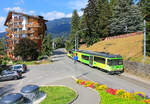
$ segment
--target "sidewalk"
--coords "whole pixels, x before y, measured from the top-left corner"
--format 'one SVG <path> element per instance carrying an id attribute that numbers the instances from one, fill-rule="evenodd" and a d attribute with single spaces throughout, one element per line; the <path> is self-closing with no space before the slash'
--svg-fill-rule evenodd
<path id="1" fill-rule="evenodd" d="M 98 93 L 98 92 L 95 91 L 95 90 L 84 87 L 75 83 L 77 82 L 72 78 L 67 78 L 62 80 L 61 80 L 48 84 L 51 85 L 64 85 L 73 89 L 77 91 L 75 92 L 77 92 L 79 96 L 78 97 L 73 103 L 74 104 L 99 104 L 100 102 L 100 97 Z"/>

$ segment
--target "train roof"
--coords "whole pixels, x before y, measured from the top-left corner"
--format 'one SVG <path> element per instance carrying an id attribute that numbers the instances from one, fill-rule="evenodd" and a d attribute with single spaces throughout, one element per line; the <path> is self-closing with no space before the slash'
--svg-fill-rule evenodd
<path id="1" fill-rule="evenodd" d="M 111 54 L 103 52 L 95 52 L 91 51 L 87 50 L 89 51 L 85 50 L 77 50 L 77 52 L 79 52 L 93 55 L 101 56 L 107 58 L 122 58 L 122 56 L 118 55 Z"/>

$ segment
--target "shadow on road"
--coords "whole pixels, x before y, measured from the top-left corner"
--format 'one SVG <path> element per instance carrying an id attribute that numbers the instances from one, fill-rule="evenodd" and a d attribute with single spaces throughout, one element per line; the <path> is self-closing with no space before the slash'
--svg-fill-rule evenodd
<path id="1" fill-rule="evenodd" d="M 83 73 L 76 77 L 79 78 L 80 78 L 87 75 L 91 73 L 93 71 L 90 71 Z"/>
<path id="2" fill-rule="evenodd" d="M 57 50 L 56 51 L 55 50 L 53 54 L 56 55 L 66 54 L 66 52 L 61 51 Z"/>

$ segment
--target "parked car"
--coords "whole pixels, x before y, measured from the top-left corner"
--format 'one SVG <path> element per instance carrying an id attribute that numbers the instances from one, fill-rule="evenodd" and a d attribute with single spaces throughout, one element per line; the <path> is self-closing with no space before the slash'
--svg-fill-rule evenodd
<path id="1" fill-rule="evenodd" d="M 23 73 L 27 71 L 27 66 L 24 64 L 18 64 L 16 65 L 11 66 L 10 65 L 9 70 L 16 71 L 18 71 L 23 72 Z"/>
<path id="2" fill-rule="evenodd" d="M 0 81 L 11 80 L 16 79 L 14 80 L 22 78 L 22 73 L 19 71 L 15 71 L 3 70 L 0 75 Z"/>

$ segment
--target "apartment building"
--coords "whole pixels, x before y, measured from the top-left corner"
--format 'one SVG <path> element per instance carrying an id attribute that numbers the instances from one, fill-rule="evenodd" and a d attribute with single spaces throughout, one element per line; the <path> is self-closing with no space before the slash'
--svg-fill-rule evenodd
<path id="1" fill-rule="evenodd" d="M 22 13 L 11 11 L 8 14 L 8 15 L 4 24 L 4 25 L 8 27 L 5 29 L 7 33 L 6 36 L 7 37 L 6 40 L 6 46 L 8 58 L 9 56 L 11 59 L 15 59 L 14 54 L 13 56 L 13 51 L 16 43 L 18 43 L 20 39 L 25 38 L 25 37 L 35 41 L 37 44 L 38 49 L 39 47 L 39 51 L 41 51 L 41 47 L 43 38 L 44 38 L 45 32 L 47 28 L 45 23 L 48 21 L 46 20 L 41 16 L 30 15 Z"/>

